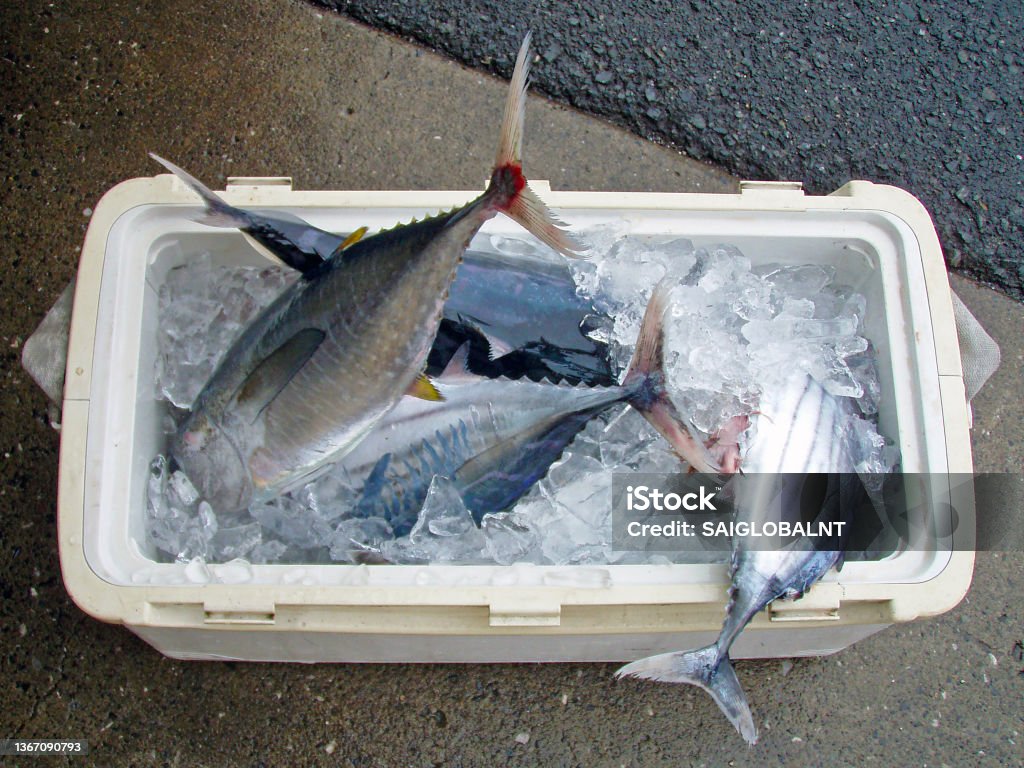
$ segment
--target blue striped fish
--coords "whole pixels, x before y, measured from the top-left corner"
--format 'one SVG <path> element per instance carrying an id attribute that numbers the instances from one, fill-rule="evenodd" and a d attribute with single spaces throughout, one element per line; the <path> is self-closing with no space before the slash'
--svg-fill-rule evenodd
<path id="1" fill-rule="evenodd" d="M 848 401 L 832 397 L 810 377 L 802 373 L 785 378 L 780 386 L 767 389 L 761 401 L 756 436 L 742 464 L 751 475 L 734 480 L 736 520 L 763 528 L 766 521 L 790 520 L 811 504 L 814 530 L 821 523 L 845 523 L 828 527 L 832 535 L 811 541 L 798 539 L 779 549 L 757 548 L 750 537 L 734 536 L 730 575 L 730 599 L 721 633 L 715 643 L 694 651 L 661 654 L 638 660 L 619 669 L 616 676 L 695 685 L 707 690 L 749 745 L 757 742 L 758 732 L 744 692 L 737 678 L 729 656 L 729 648 L 751 619 L 776 598 L 798 598 L 833 567 L 841 568 L 845 544 L 854 512 L 866 499 L 866 491 L 855 473 L 847 437 L 851 412 Z"/>
<path id="2" fill-rule="evenodd" d="M 490 379 L 470 373 L 466 365 L 466 347 L 462 347 L 439 378 L 432 381 L 443 398 L 439 403 L 406 397 L 382 420 L 373 433 L 343 459 L 334 471 L 345 473 L 360 493 L 356 514 L 386 518 L 399 537 L 411 529 L 435 475 L 449 478 L 478 522 L 484 514 L 509 508 L 541 477 L 591 418 L 618 403 L 626 402 L 645 416 L 683 457 L 700 471 L 718 473 L 722 468 L 676 410 L 665 389 L 663 366 L 663 319 L 671 288 L 666 282 L 656 287 L 647 305 L 633 359 L 621 385 L 605 386 L 574 386 L 526 380 Z"/>

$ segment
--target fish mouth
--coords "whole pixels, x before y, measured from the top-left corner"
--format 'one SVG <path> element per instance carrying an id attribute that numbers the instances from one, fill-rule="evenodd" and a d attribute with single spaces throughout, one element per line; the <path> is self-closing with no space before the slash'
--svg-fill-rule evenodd
<path id="1" fill-rule="evenodd" d="M 196 487 L 207 502 L 218 512 L 228 513 L 238 511 L 247 507 L 252 497 L 252 483 L 246 463 L 238 446 L 220 426 L 215 425 L 212 434 L 201 451 L 189 450 L 187 444 L 169 452 L 169 469 L 182 471 Z"/>

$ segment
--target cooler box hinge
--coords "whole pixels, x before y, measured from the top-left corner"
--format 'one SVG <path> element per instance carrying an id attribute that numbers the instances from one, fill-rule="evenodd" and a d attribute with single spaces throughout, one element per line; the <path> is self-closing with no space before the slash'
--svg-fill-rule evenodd
<path id="1" fill-rule="evenodd" d="M 283 187 L 290 191 L 292 188 L 292 177 L 228 177 L 226 183 L 225 191 L 243 190 L 251 190 L 255 188 L 270 187 L 278 188 Z"/>
<path id="2" fill-rule="evenodd" d="M 796 181 L 743 180 L 740 180 L 740 187 L 741 194 L 759 193 L 788 194 L 798 194 L 803 197 L 804 192 L 802 182 Z"/>
<path id="3" fill-rule="evenodd" d="M 806 208 L 805 195 L 801 181 L 776 181 L 742 180 L 740 184 L 740 193 L 742 198 L 752 201 L 762 201 L 774 208 L 796 208 L 801 210 Z"/>

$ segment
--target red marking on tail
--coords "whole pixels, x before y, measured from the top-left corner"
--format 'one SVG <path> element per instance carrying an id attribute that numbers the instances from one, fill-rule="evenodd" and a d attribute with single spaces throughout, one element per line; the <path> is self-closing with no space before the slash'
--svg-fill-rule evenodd
<path id="1" fill-rule="evenodd" d="M 515 194 L 518 195 L 527 184 L 526 178 L 523 172 L 521 164 L 514 163 L 510 163 L 504 166 L 512 175 Z"/>

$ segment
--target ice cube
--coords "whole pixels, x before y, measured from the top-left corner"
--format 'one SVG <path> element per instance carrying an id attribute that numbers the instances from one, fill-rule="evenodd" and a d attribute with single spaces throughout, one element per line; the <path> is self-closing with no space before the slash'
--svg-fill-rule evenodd
<path id="1" fill-rule="evenodd" d="M 328 546 L 333 539 L 334 529 L 330 524 L 295 499 L 288 496 L 283 496 L 268 502 L 253 504 L 249 510 L 251 516 L 267 530 L 285 542 L 300 548 L 314 548 Z"/>
<path id="2" fill-rule="evenodd" d="M 831 284 L 835 277 L 835 268 L 831 266 L 811 265 L 800 265 L 775 268 L 767 272 L 764 277 L 781 294 L 796 299 L 817 297 L 825 287 Z"/>
<path id="3" fill-rule="evenodd" d="M 512 237 L 500 235 L 490 235 L 489 242 L 492 249 L 499 254 L 516 257 L 526 257 L 543 258 L 547 257 L 549 250 L 533 238 L 521 237 Z"/>
<path id="4" fill-rule="evenodd" d="M 287 545 L 280 541 L 274 540 L 262 540 L 248 553 L 248 559 L 255 564 L 261 564 L 276 563 L 281 561 L 288 549 Z"/>
<path id="5" fill-rule="evenodd" d="M 358 499 L 358 493 L 348 481 L 347 475 L 339 469 L 328 473 L 307 485 L 295 494 L 296 499 L 304 506 L 310 509 L 316 517 L 330 524 L 351 512 Z"/>
<path id="6" fill-rule="evenodd" d="M 694 275 L 697 279 L 697 285 L 706 292 L 710 293 L 736 284 L 742 277 L 750 272 L 750 260 L 741 253 L 738 248 L 725 244 L 706 249 L 697 250 L 697 267 L 698 272 Z"/>
<path id="7" fill-rule="evenodd" d="M 219 581 L 226 584 L 239 584 L 252 581 L 254 574 L 250 563 L 243 559 L 236 559 L 227 563 L 213 566 L 212 570 L 215 578 Z"/>
<path id="8" fill-rule="evenodd" d="M 211 582 L 213 574 L 202 557 L 194 557 L 186 565 L 184 572 L 187 580 L 192 583 L 197 583 L 201 584 Z"/>
<path id="9" fill-rule="evenodd" d="M 527 518 L 520 513 L 511 512 L 484 515 L 481 526 L 484 535 L 487 552 L 491 559 L 498 564 L 505 565 L 524 561 L 536 546 L 538 534 L 529 524 Z"/>
<path id="10" fill-rule="evenodd" d="M 227 528 L 221 528 L 213 535 L 210 541 L 210 546 L 215 556 L 218 561 L 228 561 L 249 556 L 254 549 L 262 543 L 261 527 L 259 523 L 254 522 L 249 524 Z"/>
<path id="11" fill-rule="evenodd" d="M 177 470 L 169 477 L 167 492 L 169 501 L 172 504 L 186 508 L 190 507 L 198 501 L 199 497 L 199 493 L 184 472 Z"/>
<path id="12" fill-rule="evenodd" d="M 394 533 L 390 524 L 381 517 L 369 517 L 367 518 L 352 518 L 340 521 L 330 540 L 329 551 L 331 560 L 350 562 L 355 560 L 360 553 L 378 553 L 383 544 L 394 543 Z M 388 558 L 400 563 L 399 558 Z"/>
<path id="13" fill-rule="evenodd" d="M 484 535 L 477 526 L 454 484 L 446 477 L 436 476 L 432 481 L 416 522 L 408 536 L 409 543 L 425 554 L 429 562 L 479 561 L 483 556 L 485 545 Z"/>
<path id="14" fill-rule="evenodd" d="M 555 504 L 583 520 L 595 521 L 599 525 L 610 512 L 610 499 L 611 475 L 597 459 L 586 455 L 567 452 L 560 461 L 552 465 L 540 486 L 541 492 Z"/>
<path id="15" fill-rule="evenodd" d="M 656 438 L 657 434 L 653 427 L 634 409 L 628 407 L 612 418 L 602 432 L 600 439 L 600 459 L 604 468 L 611 470 L 622 468 L 627 469 L 631 466 L 635 466 Z"/>

